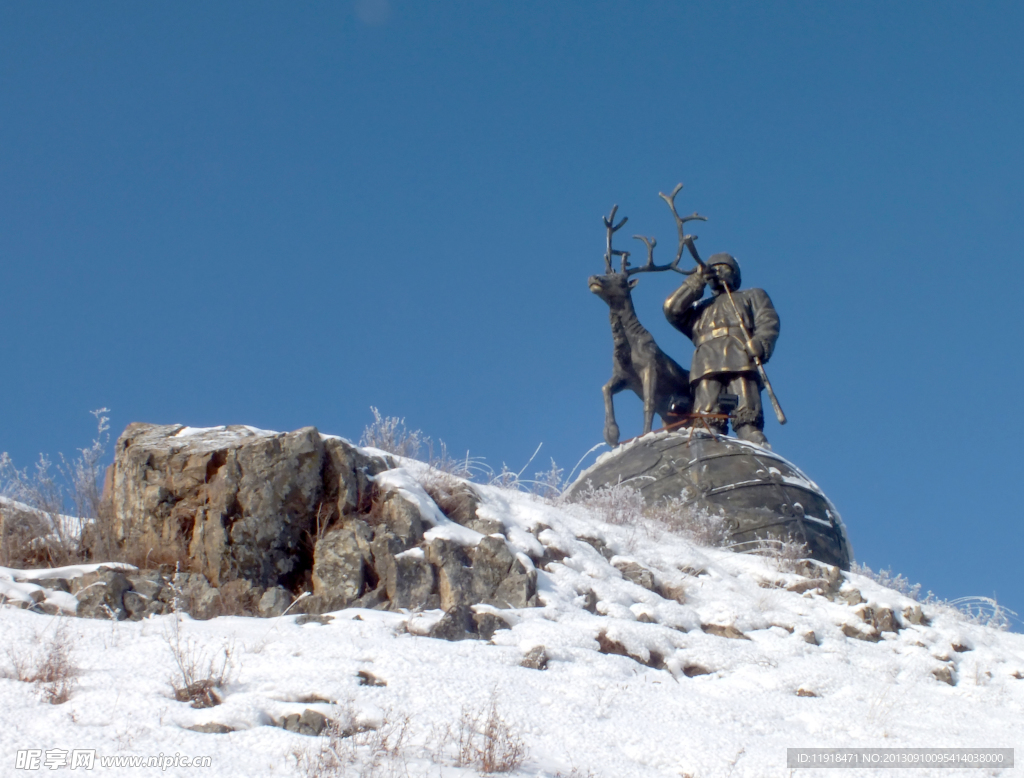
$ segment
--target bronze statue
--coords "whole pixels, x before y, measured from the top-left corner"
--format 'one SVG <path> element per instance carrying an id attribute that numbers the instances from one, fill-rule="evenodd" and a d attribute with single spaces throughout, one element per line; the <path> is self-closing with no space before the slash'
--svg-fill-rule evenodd
<path id="1" fill-rule="evenodd" d="M 640 236 L 633 236 L 646 244 L 648 251 L 647 263 L 641 267 L 629 268 L 629 252 L 612 249 L 612 235 L 628 221 L 625 217 L 617 225 L 613 225 L 618 205 L 614 206 L 609 217 L 604 218 L 606 233 L 605 274 L 591 276 L 588 280 L 589 289 L 608 304 L 613 338 L 613 375 L 603 389 L 606 416 L 604 436 L 609 446 L 617 446 L 619 439 L 619 429 L 614 416 L 613 395 L 625 389 L 632 389 L 644 402 L 644 435 L 652 430 L 653 413 L 658 413 L 664 423 L 669 424 L 671 415 L 687 413 L 691 404 L 689 373 L 658 347 L 653 337 L 639 322 L 631 298 L 631 290 L 639 280 L 630 277 L 638 273 L 670 270 L 685 272 L 678 269 L 683 247 L 682 239 L 675 261 L 667 265 L 657 267 L 653 262 L 653 250 L 657 241 Z M 612 264 L 612 256 L 622 256 L 621 272 L 614 272 Z"/>
<path id="2" fill-rule="evenodd" d="M 719 406 L 719 396 L 726 393 L 738 396 L 738 404 L 730 417 L 734 432 L 738 438 L 769 447 L 763 432 L 764 419 L 760 395 L 762 386 L 767 387 L 780 424 L 786 421 L 762 366 L 771 358 L 779 332 L 779 318 L 767 294 L 761 289 L 740 290 L 741 278 L 739 263 L 730 255 L 722 252 L 712 255 L 706 264 L 701 261 L 690 240 L 689 249 L 700 267 L 665 301 L 664 312 L 669 322 L 693 341 L 695 348 L 690 375 L 694 398 L 693 414 L 712 414 L 702 420 L 718 432 L 724 432 L 726 423 Z M 712 297 L 701 300 L 706 285 L 711 287 Z"/>
<path id="3" fill-rule="evenodd" d="M 625 217 L 615 225 L 616 205 L 604 220 L 606 231 L 605 274 L 589 277 L 589 288 L 609 305 L 614 347 L 612 377 L 603 388 L 606 415 L 604 437 L 613 448 L 620 438 L 614 414 L 613 395 L 630 388 L 644 401 L 644 434 L 650 432 L 655 411 L 666 425 L 698 424 L 714 433 L 725 432 L 729 420 L 737 437 L 770 448 L 763 432 L 764 420 L 759 391 L 766 389 L 780 424 L 787 422 L 763 367 L 771 356 L 779 333 L 779 318 L 767 294 L 761 289 L 740 290 L 740 267 L 730 254 L 717 253 L 705 265 L 695 249 L 695 237 L 684 232 L 686 221 L 707 219 L 695 213 L 680 218 L 674 202 L 683 185 L 679 183 L 670 195 L 658 193 L 670 208 L 676 223 L 679 242 L 675 260 L 663 266 L 653 264 L 654 239 L 636 235 L 647 247 L 647 264 L 629 269 L 629 252 L 611 248 L 613 236 L 627 221 Z M 694 342 L 695 350 L 690 371 L 686 371 L 660 349 L 649 332 L 638 321 L 630 294 L 637 281 L 629 278 L 639 272 L 658 272 L 669 270 L 690 276 L 664 303 L 667 320 Z M 686 272 L 678 267 L 685 247 L 699 266 Z M 613 270 L 612 257 L 622 256 L 621 273 Z M 713 297 L 702 299 L 706 285 L 710 285 Z"/>

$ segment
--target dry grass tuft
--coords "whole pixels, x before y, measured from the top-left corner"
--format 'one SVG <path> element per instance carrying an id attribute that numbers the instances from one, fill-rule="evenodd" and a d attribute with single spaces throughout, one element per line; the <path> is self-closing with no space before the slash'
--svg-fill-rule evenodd
<path id="1" fill-rule="evenodd" d="M 234 651 L 231 645 L 224 646 L 219 652 L 210 653 L 195 638 L 183 634 L 181 623 L 183 618 L 180 610 L 180 589 L 176 589 L 173 620 L 171 626 L 164 631 L 164 638 L 172 655 L 176 671 L 169 680 L 176 700 L 180 702 L 190 702 L 193 708 L 204 708 L 216 706 L 222 701 L 220 689 L 229 682 L 231 673 L 234 669 L 233 658 Z"/>
<path id="2" fill-rule="evenodd" d="M 407 761 L 404 753 L 411 721 L 408 715 L 397 715 L 389 709 L 378 727 L 362 728 L 354 726 L 351 711 L 343 711 L 331 718 L 320 736 L 315 748 L 297 752 L 296 757 L 307 778 L 332 778 L 352 775 L 361 778 L 397 778 L 408 775 Z"/>
<path id="3" fill-rule="evenodd" d="M 528 754 L 528 750 L 517 730 L 499 710 L 497 692 L 491 694 L 488 706 L 483 712 L 477 712 L 466 706 L 462 708 L 461 716 L 455 728 L 447 727 L 440 735 L 435 746 L 435 761 L 441 761 L 447 751 L 454 750 L 454 764 L 459 767 L 476 768 L 484 774 L 512 772 L 521 766 Z"/>
<path id="4" fill-rule="evenodd" d="M 404 418 L 392 417 L 382 417 L 379 410 L 371 405 L 370 409 L 374 417 L 374 421 L 366 426 L 360 440 L 360 445 L 379 449 L 402 457 L 415 458 L 426 440 L 420 430 L 411 431 L 406 428 Z"/>
<path id="5" fill-rule="evenodd" d="M 73 645 L 67 622 L 59 618 L 53 633 L 44 645 L 41 654 L 27 656 L 18 652 L 12 647 L 8 647 L 7 655 L 11 670 L 6 673 L 7 677 L 23 682 L 36 684 L 41 699 L 51 704 L 62 704 L 70 698 L 76 685 L 79 668 L 73 658 Z"/>

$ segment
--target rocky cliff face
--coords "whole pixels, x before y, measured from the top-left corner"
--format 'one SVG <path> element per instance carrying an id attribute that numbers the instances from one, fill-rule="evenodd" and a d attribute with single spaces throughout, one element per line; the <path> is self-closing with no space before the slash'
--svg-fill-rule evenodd
<path id="1" fill-rule="evenodd" d="M 459 631 L 472 634 L 480 627 L 469 606 L 484 603 L 497 608 L 526 607 L 535 603 L 536 574 L 530 561 L 508 547 L 499 522 L 478 518 L 472 487 L 435 473 L 426 485 L 408 476 L 385 478 L 394 463 L 387 455 L 371 456 L 341 438 L 322 436 L 313 426 L 288 433 L 272 433 L 240 426 L 205 429 L 135 423 L 119 437 L 106 494 L 114 539 L 126 558 L 142 568 L 176 565 L 179 574 L 175 585 L 166 566 L 164 582 L 189 590 L 187 599 L 198 617 L 249 607 L 268 614 L 281 612 L 299 593 L 312 592 L 295 604 L 295 610 L 316 614 L 349 606 L 395 609 L 444 608 Z M 129 617 L 146 615 L 169 597 L 146 597 L 150 604 L 134 603 L 131 587 L 120 587 L 120 602 L 108 606 Z M 427 492 L 431 489 L 447 497 L 447 516 Z M 124 608 L 126 595 L 136 607 Z"/>

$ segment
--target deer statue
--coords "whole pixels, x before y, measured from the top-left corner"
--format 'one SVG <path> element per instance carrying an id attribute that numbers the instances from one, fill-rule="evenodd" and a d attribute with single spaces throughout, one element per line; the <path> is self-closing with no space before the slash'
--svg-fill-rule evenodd
<path id="1" fill-rule="evenodd" d="M 654 413 L 658 414 L 666 425 L 670 422 L 670 416 L 686 414 L 692 403 L 689 382 L 689 372 L 661 350 L 652 336 L 638 320 L 631 297 L 631 290 L 639 281 L 631 276 L 641 273 L 671 270 L 687 275 L 678 266 L 684 248 L 694 237 L 683 233 L 683 222 L 705 218 L 694 214 L 688 217 L 680 217 L 675 213 L 674 198 L 682 188 L 680 183 L 670 196 L 661 195 L 669 204 L 676 219 L 679 236 L 679 249 L 673 262 L 660 266 L 654 264 L 653 255 L 656 239 L 633 235 L 647 246 L 647 263 L 639 267 L 629 267 L 629 252 L 611 248 L 613 235 L 628 221 L 626 216 L 616 225 L 614 221 L 618 206 L 613 207 L 609 216 L 603 219 L 606 229 L 605 273 L 588 278 L 588 288 L 609 306 L 613 343 L 613 376 L 602 388 L 605 407 L 604 439 L 610 447 L 617 446 L 620 434 L 614 413 L 613 395 L 630 388 L 642 399 L 644 408 L 643 435 L 651 431 Z M 612 263 L 613 256 L 621 256 L 621 272 L 615 272 Z"/>

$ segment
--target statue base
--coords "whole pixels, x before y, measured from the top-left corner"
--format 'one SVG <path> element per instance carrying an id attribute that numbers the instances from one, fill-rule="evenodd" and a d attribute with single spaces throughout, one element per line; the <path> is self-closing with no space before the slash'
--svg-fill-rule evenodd
<path id="1" fill-rule="evenodd" d="M 685 504 L 725 517 L 728 529 L 728 546 L 738 551 L 755 550 L 762 540 L 791 540 L 806 544 L 810 558 L 848 570 L 853 557 L 845 526 L 836 508 L 815 483 L 806 477 L 796 466 L 774 452 L 746 441 L 697 429 L 661 431 L 639 437 L 604 454 L 566 490 L 566 500 L 578 500 L 587 489 L 626 483 L 636 486 L 649 506 L 667 498 L 682 498 Z"/>

